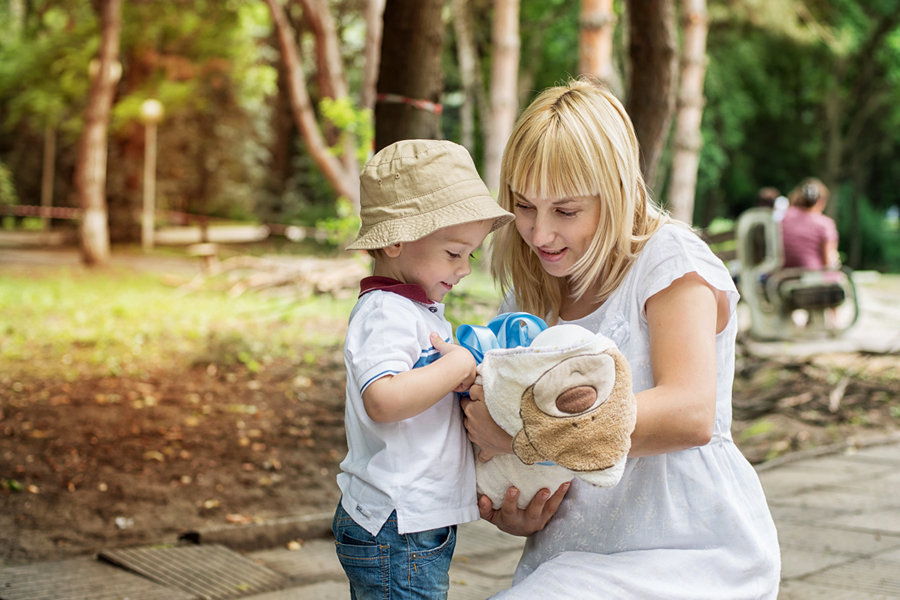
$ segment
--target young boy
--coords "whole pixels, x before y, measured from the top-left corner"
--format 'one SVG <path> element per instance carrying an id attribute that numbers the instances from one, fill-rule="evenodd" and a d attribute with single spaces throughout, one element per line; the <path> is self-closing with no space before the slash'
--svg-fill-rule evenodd
<path id="1" fill-rule="evenodd" d="M 478 519 L 473 458 L 454 392 L 468 389 L 475 377 L 475 360 L 468 351 L 452 343 L 452 327 L 444 316 L 444 295 L 471 271 L 469 261 L 488 233 L 515 218 L 494 201 L 464 147 L 445 140 L 403 140 L 385 148 L 372 157 L 361 173 L 361 227 L 358 237 L 347 249 L 367 249 L 374 259 L 373 276 L 362 279 L 359 299 L 351 314 L 344 351 L 347 374 L 345 425 L 349 450 L 337 479 L 342 495 L 333 523 L 337 554 L 348 577 L 353 598 L 446 598 L 449 587 L 449 567 L 456 540 L 456 524 Z"/>

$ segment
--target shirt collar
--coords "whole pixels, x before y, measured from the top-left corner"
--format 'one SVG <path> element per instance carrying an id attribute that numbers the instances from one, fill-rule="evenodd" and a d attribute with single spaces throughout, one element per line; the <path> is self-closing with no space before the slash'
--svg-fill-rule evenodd
<path id="1" fill-rule="evenodd" d="M 424 304 L 436 304 L 428 298 L 424 288 L 416 284 L 406 284 L 392 278 L 379 276 L 370 276 L 362 279 L 360 283 L 360 297 L 369 292 L 379 290 L 391 292 L 399 295 L 416 302 Z"/>

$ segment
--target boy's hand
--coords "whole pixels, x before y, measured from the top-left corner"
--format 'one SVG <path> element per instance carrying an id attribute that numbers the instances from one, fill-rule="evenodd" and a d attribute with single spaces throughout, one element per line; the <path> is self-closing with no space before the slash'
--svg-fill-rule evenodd
<path id="1" fill-rule="evenodd" d="M 466 373 L 454 391 L 459 393 L 467 391 L 475 381 L 476 373 L 476 363 L 474 358 L 470 352 L 461 346 L 444 341 L 438 333 L 432 332 L 430 335 L 430 340 L 435 348 L 441 353 L 442 359 L 448 357 L 452 356 L 454 361 L 459 361 L 463 369 Z"/>

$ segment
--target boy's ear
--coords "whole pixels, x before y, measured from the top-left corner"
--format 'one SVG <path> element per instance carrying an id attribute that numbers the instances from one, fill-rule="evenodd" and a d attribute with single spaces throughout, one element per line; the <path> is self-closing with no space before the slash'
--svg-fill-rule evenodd
<path id="1" fill-rule="evenodd" d="M 386 247 L 382 249 L 389 258 L 397 258 L 401 253 L 404 244 L 401 242 Z"/>

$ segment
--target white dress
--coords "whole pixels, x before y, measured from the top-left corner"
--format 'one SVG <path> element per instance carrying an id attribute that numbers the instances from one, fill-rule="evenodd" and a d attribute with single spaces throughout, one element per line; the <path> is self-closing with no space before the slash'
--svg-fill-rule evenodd
<path id="1" fill-rule="evenodd" d="M 712 286 L 727 293 L 730 309 L 729 324 L 716 336 L 717 386 L 715 427 L 712 440 L 704 446 L 650 457 L 629 458 L 621 482 L 614 488 L 595 488 L 576 478 L 559 509 L 544 530 L 529 537 L 511 587 L 494 598 L 606 598 L 725 599 L 776 598 L 780 575 L 780 554 L 775 527 L 757 474 L 733 443 L 730 431 L 732 416 L 731 402 L 738 293 L 725 266 L 696 235 L 683 227 L 669 223 L 652 236 L 619 287 L 598 310 L 575 323 L 612 338 L 631 365 L 635 393 L 653 387 L 645 304 L 648 299 L 687 273 L 696 272 Z"/>

